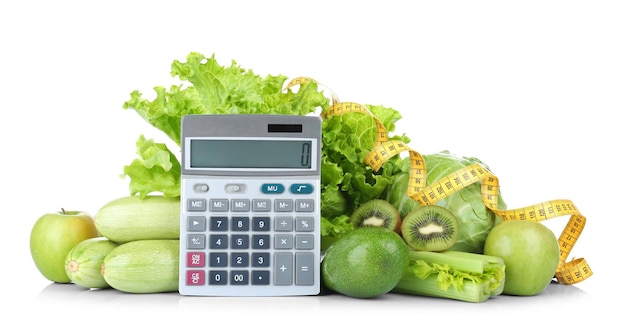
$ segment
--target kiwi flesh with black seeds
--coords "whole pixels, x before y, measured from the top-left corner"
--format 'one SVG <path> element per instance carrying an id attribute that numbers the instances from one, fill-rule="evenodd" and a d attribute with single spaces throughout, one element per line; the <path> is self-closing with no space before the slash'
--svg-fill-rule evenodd
<path id="1" fill-rule="evenodd" d="M 401 223 L 401 216 L 398 210 L 390 203 L 383 199 L 372 199 L 365 202 L 358 207 L 352 214 L 350 220 L 355 227 L 360 227 L 369 226 L 382 227 L 395 232 L 400 233 Z"/>
<path id="2" fill-rule="evenodd" d="M 456 242 L 458 238 L 460 227 L 458 219 L 454 214 L 444 207 L 436 205 L 424 205 L 415 209 L 402 219 L 401 234 L 407 245 L 415 250 L 428 251 L 442 251 L 451 248 Z"/>

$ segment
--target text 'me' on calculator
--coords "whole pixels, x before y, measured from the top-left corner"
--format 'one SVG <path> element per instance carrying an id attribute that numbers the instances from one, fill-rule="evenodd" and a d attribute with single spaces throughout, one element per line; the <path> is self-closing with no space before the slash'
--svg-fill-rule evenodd
<path id="1" fill-rule="evenodd" d="M 321 118 L 317 116 L 219 114 L 215 115 L 190 115 L 183 117 L 181 130 L 181 196 L 179 293 L 183 295 L 208 296 L 272 296 L 315 295 L 320 293 L 320 180 Z"/>

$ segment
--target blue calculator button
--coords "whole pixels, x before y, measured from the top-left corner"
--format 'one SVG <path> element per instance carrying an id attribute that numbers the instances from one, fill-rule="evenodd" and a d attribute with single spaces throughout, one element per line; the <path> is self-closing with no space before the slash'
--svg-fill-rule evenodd
<path id="1" fill-rule="evenodd" d="M 293 184 L 290 186 L 290 190 L 292 194 L 309 194 L 313 193 L 313 187 L 312 185 L 307 183 L 302 183 L 304 184 Z"/>
<path id="2" fill-rule="evenodd" d="M 284 192 L 284 187 L 282 184 L 276 183 L 270 183 L 266 184 L 262 184 L 261 188 L 261 192 L 265 194 L 279 194 Z"/>

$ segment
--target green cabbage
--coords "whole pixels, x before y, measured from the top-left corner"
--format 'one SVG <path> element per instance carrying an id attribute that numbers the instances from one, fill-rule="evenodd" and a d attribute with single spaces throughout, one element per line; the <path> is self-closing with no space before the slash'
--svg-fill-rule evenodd
<path id="1" fill-rule="evenodd" d="M 476 182 L 438 202 L 437 204 L 446 208 L 457 216 L 460 226 L 459 238 L 451 250 L 482 253 L 486 237 L 496 221 L 496 215 L 483 204 L 480 189 L 480 182 Z M 425 162 L 427 175 L 427 186 L 451 173 L 470 165 L 478 163 L 489 169 L 486 165 L 476 158 L 461 157 L 454 155 L 448 151 L 444 151 L 437 153 L 423 156 Z M 403 218 L 413 210 L 421 205 L 407 195 L 409 160 L 405 158 L 401 164 L 402 172 L 394 175 L 390 188 L 386 192 L 385 198 L 399 210 Z M 498 205 L 499 209 L 506 209 L 506 205 L 500 195 Z"/>

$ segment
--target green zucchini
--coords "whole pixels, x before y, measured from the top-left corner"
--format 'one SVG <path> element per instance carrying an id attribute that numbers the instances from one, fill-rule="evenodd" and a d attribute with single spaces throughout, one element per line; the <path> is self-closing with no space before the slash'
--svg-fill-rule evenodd
<path id="1" fill-rule="evenodd" d="M 159 196 L 148 196 L 141 200 L 138 196 L 127 196 L 112 201 L 106 204 L 98 211 L 94 217 L 94 222 L 97 229 L 101 235 L 115 242 L 122 243 L 138 240 L 163 239 L 178 239 L 180 232 L 180 200 L 178 197 L 170 198 Z"/>
<path id="2" fill-rule="evenodd" d="M 103 260 L 109 252 L 116 248 L 119 244 L 104 237 L 96 237 L 82 241 L 72 248 L 65 258 L 65 270 L 71 282 L 79 286 L 90 289 L 93 288 L 105 288 L 109 287 L 101 273 L 101 269 Z"/>
<path id="3" fill-rule="evenodd" d="M 179 267 L 179 240 L 137 240 L 122 244 L 111 251 L 104 259 L 102 266 L 102 275 L 109 286 L 117 290 L 130 293 L 157 293 L 178 291 Z"/>

